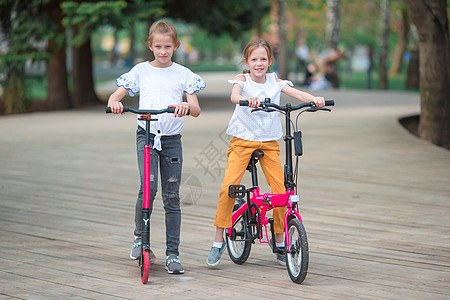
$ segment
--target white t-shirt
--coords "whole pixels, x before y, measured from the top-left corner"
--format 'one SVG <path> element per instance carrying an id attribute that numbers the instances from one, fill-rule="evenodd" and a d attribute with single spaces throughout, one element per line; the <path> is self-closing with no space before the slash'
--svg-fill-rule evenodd
<path id="1" fill-rule="evenodd" d="M 129 72 L 122 75 L 116 80 L 116 86 L 122 86 L 127 89 L 130 96 L 134 96 L 139 92 L 139 109 L 160 110 L 174 104 L 178 104 L 182 102 L 184 92 L 192 94 L 204 89 L 206 85 L 202 78 L 187 68 L 176 63 L 166 68 L 159 68 L 151 66 L 149 62 L 147 61 L 135 65 Z M 172 135 L 181 134 L 184 122 L 184 118 L 175 118 L 173 114 L 167 113 L 153 116 L 159 121 L 151 121 L 151 133 L 155 135 L 154 147 L 161 151 L 160 142 L 160 137 L 166 135 Z M 138 120 L 138 125 L 145 129 L 145 122 Z"/>
<path id="2" fill-rule="evenodd" d="M 251 141 L 255 141 L 259 142 L 276 140 L 282 137 L 282 129 L 279 112 L 268 112 L 258 111 L 252 112 L 252 108 L 245 106 L 241 106 L 237 103 L 232 117 L 229 123 L 227 131 L 228 135 Z M 292 82 L 285 80 L 277 82 L 277 75 L 274 73 L 266 73 L 266 82 L 263 84 L 257 83 L 252 80 L 249 74 L 243 74 L 247 81 L 230 80 L 227 82 L 234 84 L 239 84 L 242 89 L 241 95 L 244 97 L 258 97 L 261 102 L 266 98 L 271 98 L 271 103 L 280 104 L 280 99 L 281 91 L 286 84 L 293 86 Z"/>

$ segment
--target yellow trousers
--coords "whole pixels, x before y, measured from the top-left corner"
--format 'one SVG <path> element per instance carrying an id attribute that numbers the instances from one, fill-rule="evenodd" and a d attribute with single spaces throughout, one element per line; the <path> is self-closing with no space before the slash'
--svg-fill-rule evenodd
<path id="1" fill-rule="evenodd" d="M 220 228 L 227 228 L 232 226 L 232 213 L 235 199 L 228 196 L 229 186 L 240 184 L 252 154 L 254 150 L 260 149 L 264 152 L 264 156 L 259 160 L 266 179 L 271 189 L 271 194 L 281 194 L 285 193 L 283 168 L 279 157 L 280 151 L 278 141 L 259 142 L 255 142 L 244 140 L 239 138 L 233 137 L 230 143 L 229 149 L 227 154 L 228 158 L 224 179 L 221 187 L 214 225 Z M 274 229 L 275 233 L 284 233 L 283 219 L 286 211 L 286 207 L 277 207 L 273 209 Z"/>

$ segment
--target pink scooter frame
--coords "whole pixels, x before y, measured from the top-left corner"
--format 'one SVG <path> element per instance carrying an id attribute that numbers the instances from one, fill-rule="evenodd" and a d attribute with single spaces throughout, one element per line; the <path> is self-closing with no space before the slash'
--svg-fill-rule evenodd
<path id="1" fill-rule="evenodd" d="M 143 193 L 142 216 L 142 242 L 140 259 L 138 260 L 141 271 L 141 280 L 144 285 L 148 282 L 149 273 L 149 269 L 155 260 L 154 256 L 151 258 L 150 243 L 150 194 L 151 190 L 150 189 L 151 151 L 153 147 L 150 143 L 150 121 L 157 121 L 150 116 L 165 113 L 174 113 L 175 109 L 174 107 L 170 107 L 160 110 L 138 110 L 125 106 L 123 108 L 123 112 L 132 112 L 140 115 L 139 119 L 145 121 L 146 125 L 146 140 L 144 148 L 144 174 Z M 106 106 L 105 113 L 112 113 L 111 108 Z"/>

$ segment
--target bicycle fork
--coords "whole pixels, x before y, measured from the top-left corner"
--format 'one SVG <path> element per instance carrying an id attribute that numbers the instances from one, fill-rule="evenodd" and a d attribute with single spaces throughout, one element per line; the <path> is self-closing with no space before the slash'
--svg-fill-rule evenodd
<path id="1" fill-rule="evenodd" d="M 286 250 L 287 253 L 290 252 L 288 245 L 290 245 L 289 234 L 289 221 L 293 218 L 297 218 L 302 224 L 302 219 L 300 215 L 296 209 L 295 210 L 294 204 L 290 203 L 290 205 L 288 205 L 288 208 L 286 213 L 284 217 L 285 235 L 285 241 L 287 252 Z"/>

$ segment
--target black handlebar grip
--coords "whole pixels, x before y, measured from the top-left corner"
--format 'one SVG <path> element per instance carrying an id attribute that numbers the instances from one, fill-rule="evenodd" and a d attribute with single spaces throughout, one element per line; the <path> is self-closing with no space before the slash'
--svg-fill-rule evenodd
<path id="1" fill-rule="evenodd" d="M 239 103 L 240 106 L 249 106 L 249 101 L 245 100 L 240 100 Z"/>
<path id="2" fill-rule="evenodd" d="M 175 107 L 168 107 L 166 110 L 167 113 L 174 113 L 175 111 Z M 190 109 L 189 109 L 186 115 L 190 115 Z"/>
<path id="3" fill-rule="evenodd" d="M 123 106 L 123 112 L 127 112 L 130 111 L 129 107 L 127 106 Z M 106 107 L 105 109 L 105 113 L 112 113 L 111 109 L 110 107 Z"/>
<path id="4" fill-rule="evenodd" d="M 326 100 L 325 102 L 325 106 L 334 106 L 335 104 L 334 100 Z"/>

